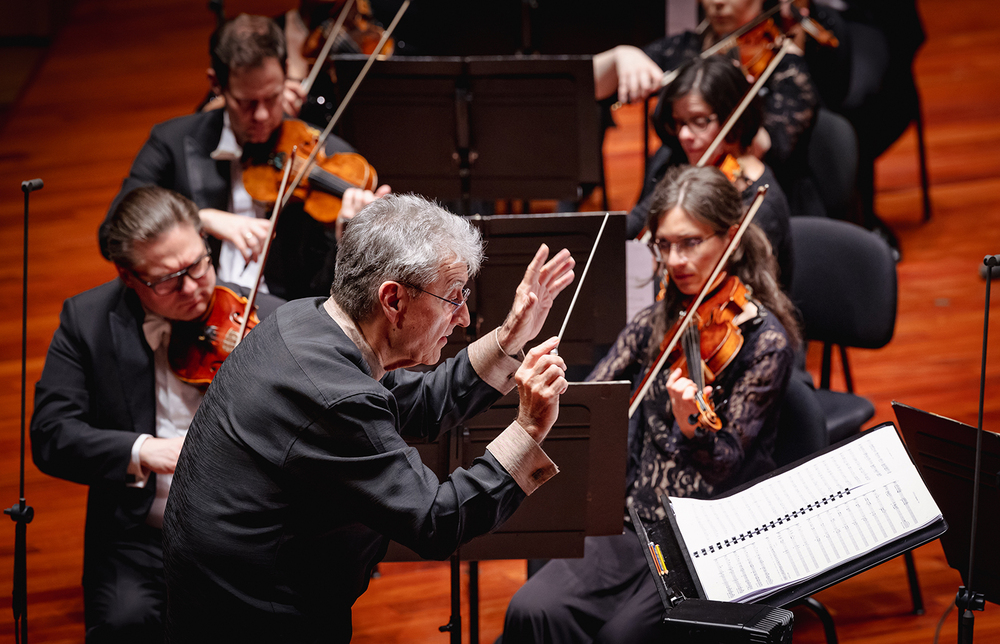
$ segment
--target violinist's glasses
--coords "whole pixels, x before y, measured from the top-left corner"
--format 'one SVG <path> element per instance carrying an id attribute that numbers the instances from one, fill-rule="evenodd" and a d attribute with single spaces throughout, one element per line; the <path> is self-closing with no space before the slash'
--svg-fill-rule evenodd
<path id="1" fill-rule="evenodd" d="M 470 288 L 463 288 L 460 295 L 460 299 L 456 300 L 449 299 L 435 294 L 413 285 L 409 284 L 403 284 L 406 286 L 448 303 L 454 306 L 453 314 L 456 312 L 466 303 L 471 292 Z"/>
<path id="2" fill-rule="evenodd" d="M 133 275 L 156 294 L 161 296 L 180 291 L 183 287 L 183 281 L 185 276 L 189 277 L 194 280 L 198 280 L 205 276 L 211 264 L 211 254 L 206 245 L 206 252 L 193 263 L 180 270 L 153 281 L 145 281 L 133 271 Z"/>
<path id="3" fill-rule="evenodd" d="M 677 136 L 681 129 L 686 126 L 690 129 L 693 134 L 700 135 L 707 131 L 711 124 L 719 120 L 716 114 L 696 117 L 686 121 L 674 119 L 664 124 L 668 133 L 673 136 Z"/>
<path id="4" fill-rule="evenodd" d="M 664 239 L 659 239 L 648 242 L 648 247 L 658 262 L 665 262 L 673 249 L 681 257 L 687 259 L 696 253 L 698 248 L 706 241 L 711 238 L 717 236 L 718 232 L 707 237 L 690 237 L 674 242 Z"/>

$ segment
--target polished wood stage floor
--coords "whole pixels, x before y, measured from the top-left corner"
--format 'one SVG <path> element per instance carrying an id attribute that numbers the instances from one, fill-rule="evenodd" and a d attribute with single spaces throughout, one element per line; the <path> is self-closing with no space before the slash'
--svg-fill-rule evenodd
<path id="1" fill-rule="evenodd" d="M 46 188 L 32 196 L 27 347 L 28 406 L 63 299 L 114 277 L 114 271 L 97 253 L 96 229 L 152 124 L 190 111 L 205 92 L 206 45 L 212 21 L 202 0 L 81 0 L 0 132 L 0 298 L 10 305 L 8 316 L 0 322 L 0 503 L 7 508 L 17 502 L 20 383 L 22 180 L 42 176 Z M 928 38 L 916 61 L 917 81 L 923 96 L 934 211 L 932 221 L 922 224 L 915 138 L 910 130 L 878 163 L 878 211 L 899 235 L 904 252 L 899 271 L 899 313 L 894 340 L 883 350 L 851 352 L 857 390 L 877 403 L 876 422 L 892 421 L 891 399 L 976 424 L 984 287 L 976 269 L 985 255 L 1000 252 L 1000 158 L 990 151 L 1000 146 L 1000 14 L 991 0 L 920 0 Z M 83 609 L 80 585 L 85 488 L 42 475 L 29 462 L 26 495 L 37 516 L 28 529 L 30 639 L 34 642 L 78 642 L 83 640 Z M 912 616 L 902 561 L 893 561 L 822 592 L 819 596 L 834 614 L 841 641 L 885 644 L 932 641 L 935 626 L 961 582 L 935 542 L 915 551 L 927 610 L 924 616 Z M 355 608 L 355 642 L 446 642 L 437 627 L 447 621 L 449 590 L 447 564 L 386 564 Z M 607 140 L 608 190 L 613 209 L 631 207 L 640 186 L 639 112 L 627 107 L 616 114 L 619 124 Z M 481 577 L 482 641 L 491 643 L 500 632 L 505 605 L 526 577 L 523 561 L 484 562 Z M 0 530 L 0 640 L 12 641 L 11 606 L 13 524 Z M 986 395 L 986 428 L 1000 427 L 1000 334 L 992 333 Z M 992 604 L 976 616 L 978 641 L 1000 641 L 1000 608 Z M 292 4 L 291 0 L 231 0 L 226 10 L 273 14 Z M 806 612 L 796 611 L 795 642 L 823 641 L 818 621 Z M 943 628 L 943 642 L 956 638 L 954 612 Z M 984 499 L 985 511 L 996 511 L 997 499 Z"/>

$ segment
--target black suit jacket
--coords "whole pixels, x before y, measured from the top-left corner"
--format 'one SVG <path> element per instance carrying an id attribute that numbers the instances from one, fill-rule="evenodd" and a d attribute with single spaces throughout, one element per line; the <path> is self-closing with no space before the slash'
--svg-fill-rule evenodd
<path id="1" fill-rule="evenodd" d="M 231 195 L 231 170 L 229 161 L 216 161 L 209 156 L 218 147 L 224 124 L 223 109 L 175 118 L 153 127 L 147 141 L 137 155 L 99 230 L 99 241 L 102 254 L 107 257 L 107 234 L 111 216 L 124 196 L 139 186 L 156 185 L 173 190 L 192 199 L 200 209 L 211 208 L 229 211 Z M 305 213 L 300 205 L 290 204 L 283 212 L 277 226 L 264 276 L 269 292 L 286 300 L 315 295 L 327 296 L 333 279 L 336 249 L 334 231 Z M 330 135 L 326 144 L 326 153 L 353 152 L 352 148 L 339 138 Z M 212 250 L 217 261 L 220 244 L 219 240 L 211 239 Z"/>
<path id="2" fill-rule="evenodd" d="M 66 300 L 35 392 L 35 406 L 30 429 L 33 460 L 44 473 L 89 486 L 85 539 L 84 573 L 106 546 L 127 530 L 143 525 L 155 495 L 155 473 L 143 488 L 129 487 L 130 478 L 127 472 L 133 444 L 140 433 L 155 434 L 155 391 L 153 354 L 141 330 L 145 314 L 136 294 L 117 279 Z M 260 317 L 273 312 L 281 300 L 264 295 L 259 298 Z"/>

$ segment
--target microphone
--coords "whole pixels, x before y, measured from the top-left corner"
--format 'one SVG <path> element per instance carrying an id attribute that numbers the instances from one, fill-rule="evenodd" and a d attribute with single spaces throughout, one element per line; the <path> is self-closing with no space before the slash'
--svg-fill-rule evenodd
<path id="1" fill-rule="evenodd" d="M 44 185 L 42 178 L 38 178 L 30 180 L 24 181 L 21 184 L 21 188 L 23 192 L 28 193 L 38 190 L 42 189 Z"/>
<path id="2" fill-rule="evenodd" d="M 981 278 L 986 279 L 988 275 L 990 279 L 1000 278 L 1000 255 L 988 255 L 984 257 L 983 263 L 979 268 L 979 273 Z"/>

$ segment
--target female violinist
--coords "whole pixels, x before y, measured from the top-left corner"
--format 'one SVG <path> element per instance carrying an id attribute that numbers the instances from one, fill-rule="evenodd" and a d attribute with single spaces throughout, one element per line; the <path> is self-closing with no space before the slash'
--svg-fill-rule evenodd
<path id="1" fill-rule="evenodd" d="M 621 102 L 638 102 L 661 89 L 664 72 L 677 69 L 683 62 L 698 56 L 734 31 L 752 22 L 763 10 L 763 0 L 700 0 L 707 20 L 698 29 L 666 37 L 649 44 L 642 49 L 623 45 L 594 56 L 595 91 L 599 100 L 617 93 Z M 818 100 L 817 93 L 804 60 L 794 50 L 783 58 L 777 70 L 764 86 L 768 89 L 763 102 L 764 128 L 758 133 L 751 149 L 755 155 L 768 161 L 780 173 L 798 151 L 797 143 L 812 124 Z M 737 51 L 724 52 L 739 61 Z"/>
<path id="2" fill-rule="evenodd" d="M 742 333 L 742 346 L 715 378 L 714 387 L 706 390 L 722 425 L 718 432 L 699 429 L 690 419 L 698 413 L 694 402 L 695 384 L 678 369 L 660 371 L 629 424 L 626 498 L 646 521 L 665 517 L 658 495 L 710 498 L 774 468 L 773 451 L 780 405 L 793 365 L 793 350 L 801 340 L 791 303 L 778 286 L 765 235 L 751 224 L 724 268 L 726 278 L 738 278 L 749 291 L 730 321 Z M 618 536 L 586 538 L 584 559 L 550 561 L 516 593 L 508 609 L 503 640 L 522 642 L 561 642 L 593 641 L 618 642 L 656 641 L 663 608 L 635 534 L 630 529 Z M 737 230 L 743 211 L 737 191 L 717 168 L 709 167 L 672 168 L 658 188 L 649 223 L 659 264 L 669 277 L 666 299 L 639 313 L 622 331 L 614 345 L 589 376 L 590 380 L 642 379 L 683 310 L 703 288 Z M 703 321 L 712 316 L 698 308 Z"/>
<path id="3" fill-rule="evenodd" d="M 655 187 L 671 165 L 698 163 L 751 87 L 730 58 L 715 55 L 688 60 L 679 68 L 677 78 L 662 91 L 652 119 L 654 129 L 664 144 L 651 159 L 643 192 L 638 203 L 629 214 L 627 229 L 628 238 L 634 238 L 645 224 L 653 197 Z M 707 163 L 718 166 L 726 161 L 725 166 L 746 207 L 751 202 L 760 186 L 770 186 L 754 221 L 766 234 L 778 263 L 780 283 L 786 290 L 791 283 L 792 253 L 789 226 L 790 209 L 786 198 L 770 166 L 751 153 L 752 140 L 762 121 L 759 97 L 755 97 L 739 117 Z"/>

